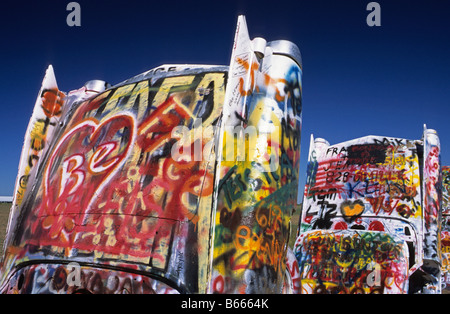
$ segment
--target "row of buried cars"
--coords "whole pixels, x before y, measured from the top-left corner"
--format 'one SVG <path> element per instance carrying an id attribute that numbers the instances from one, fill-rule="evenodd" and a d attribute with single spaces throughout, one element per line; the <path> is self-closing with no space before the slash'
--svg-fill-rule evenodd
<path id="1" fill-rule="evenodd" d="M 52 67 L 47 70 L 25 136 L 0 269 L 0 292 L 5 293 L 436 293 L 445 292 L 450 281 L 447 271 L 450 237 L 447 220 L 450 177 L 449 168 L 441 167 L 439 138 L 434 130 L 425 128 L 421 140 L 409 140 L 391 137 L 369 136 L 333 145 L 322 139 L 311 138 L 302 208 L 294 248 L 289 247 L 292 214 L 297 207 L 302 113 L 302 61 L 298 47 L 287 40 L 268 41 L 262 38 L 250 40 L 244 16 L 239 16 L 230 66 L 168 65 L 155 68 L 113 86 L 98 80 L 88 82 L 82 88 L 66 93 L 59 90 Z"/>
<path id="2" fill-rule="evenodd" d="M 449 168 L 440 166 L 440 145 L 436 131 L 425 127 L 422 139 L 413 141 L 399 138 L 368 136 L 330 146 L 325 139 L 311 139 L 306 184 L 303 199 L 302 212 L 294 252 L 300 269 L 299 284 L 302 293 L 444 293 L 448 291 L 448 210 Z"/>

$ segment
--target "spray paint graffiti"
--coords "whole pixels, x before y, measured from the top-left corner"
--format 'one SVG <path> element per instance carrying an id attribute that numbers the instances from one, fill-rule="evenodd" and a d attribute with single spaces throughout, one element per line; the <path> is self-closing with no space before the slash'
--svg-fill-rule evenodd
<path id="1" fill-rule="evenodd" d="M 296 241 L 297 255 L 299 260 L 301 277 L 301 293 L 328 294 L 359 294 L 402 293 L 407 289 L 408 252 L 403 242 L 397 240 L 385 233 L 360 232 L 356 233 L 345 230 L 333 231 L 315 231 L 305 236 L 301 235 Z"/>
<path id="2" fill-rule="evenodd" d="M 326 238 L 335 233 L 343 232 L 360 236 L 361 232 L 390 238 L 409 254 L 396 255 L 395 261 L 385 260 L 391 266 L 405 271 L 404 273 L 394 272 L 400 277 L 394 280 L 403 283 L 393 290 L 387 286 L 382 289 L 382 293 L 431 292 L 439 292 L 438 278 L 434 277 L 438 268 L 438 237 L 440 208 L 439 141 L 435 131 L 425 129 L 423 141 L 419 141 L 373 136 L 369 136 L 331 146 L 324 140 L 311 138 L 311 142 L 303 204 L 303 210 L 298 233 L 299 237 L 294 252 L 299 260 L 299 265 L 302 270 L 312 263 L 303 256 L 311 237 L 315 236 L 315 230 L 328 231 Z M 423 285 L 419 283 L 428 274 L 432 274 L 434 280 Z M 309 280 L 316 280 L 313 286 L 320 284 L 320 278 L 302 273 Z M 318 260 L 315 267 L 329 267 Z M 314 289 L 302 289 L 302 292 L 314 292 Z M 353 288 L 346 286 L 345 292 L 351 292 Z M 334 276 L 330 282 L 339 282 Z M 353 276 L 363 276 L 361 272 Z M 359 278 L 352 278 L 355 283 Z M 403 285 L 409 281 L 409 286 Z"/>
<path id="3" fill-rule="evenodd" d="M 442 166 L 442 213 L 441 250 L 441 271 L 442 293 L 450 293 L 450 198 L 450 166 Z"/>
<path id="4" fill-rule="evenodd" d="M 51 138 L 53 131 L 61 116 L 65 94 L 58 89 L 53 69 L 50 65 L 44 77 L 41 89 L 35 104 L 33 113 L 29 123 L 28 128 L 25 134 L 24 144 L 19 165 L 18 178 L 16 182 L 14 199 L 12 209 L 21 204 L 26 189 L 28 184 L 28 179 L 32 170 L 39 161 L 43 151 L 47 144 L 49 138 Z"/>
<path id="5" fill-rule="evenodd" d="M 441 219 L 442 187 L 442 183 L 440 159 L 440 145 L 438 136 L 434 130 L 425 130 L 424 139 L 424 150 L 423 185 L 424 196 L 423 200 L 424 208 L 424 258 L 430 263 L 434 263 L 438 270 L 440 261 L 440 243 Z"/>
<path id="6" fill-rule="evenodd" d="M 204 123 L 213 123 L 219 116 L 224 92 L 225 68 L 220 72 L 199 72 L 195 74 L 164 77 L 154 81 L 146 80 L 113 88 L 90 100 L 77 105 L 57 133 L 47 161 L 36 178 L 38 188 L 27 198 L 27 208 L 13 242 L 24 249 L 15 258 L 25 257 L 30 247 L 39 248 L 37 254 L 55 254 L 76 260 L 82 256 L 85 261 L 113 259 L 133 263 L 142 263 L 144 269 L 154 274 L 176 277 L 183 289 L 196 291 L 199 283 L 185 278 L 188 271 L 198 273 L 198 268 L 206 265 L 206 257 L 199 263 L 200 258 L 188 255 L 193 250 L 201 256 L 203 247 L 207 247 L 208 236 L 198 239 L 195 231 L 209 234 L 209 221 L 213 183 L 213 168 L 208 168 L 208 160 L 187 163 L 174 161 L 170 156 L 170 149 L 174 141 L 170 136 L 172 128 L 181 124 L 189 126 L 193 119 L 201 117 Z"/>
<path id="7" fill-rule="evenodd" d="M 240 19 L 230 66 L 230 79 L 225 98 L 224 115 L 222 122 L 222 142 L 228 144 L 222 146 L 220 167 L 214 230 L 213 271 L 210 290 L 213 293 L 281 293 L 285 282 L 287 245 L 290 231 L 290 217 L 295 207 L 298 182 L 300 125 L 301 115 L 301 70 L 296 60 L 276 53 L 282 44 L 292 48 L 292 44 L 285 42 L 276 42 L 267 44 L 261 38 L 250 41 L 244 19 Z M 245 133 L 253 127 L 259 131 L 257 138 Z M 228 130 L 242 130 L 238 137 Z M 240 145 L 250 148 L 238 150 Z M 276 63 L 277 67 L 270 66 Z"/>
<path id="8" fill-rule="evenodd" d="M 286 281 L 285 283 L 285 287 L 283 289 L 283 294 L 300 294 L 301 292 L 301 278 L 299 269 L 298 262 L 294 253 L 291 248 L 288 248 L 286 261 L 287 271 L 289 274 L 287 277 L 291 279 L 290 281 Z"/>
<path id="9" fill-rule="evenodd" d="M 81 267 L 75 263 L 66 265 L 58 264 L 48 264 L 32 265 L 22 268 L 9 280 L 8 285 L 4 288 L 4 292 L 12 294 L 46 294 L 50 293 L 59 294 L 89 294 L 93 293 L 98 294 L 171 294 L 179 292 L 160 281 L 142 275 L 106 269 Z"/>
<path id="10" fill-rule="evenodd" d="M 10 221 L 2 268 L 0 290 L 9 293 L 45 292 L 70 293 L 79 291 L 108 293 L 131 292 L 244 293 L 293 291 L 291 273 L 286 266 L 287 246 L 290 230 L 290 217 L 296 204 L 299 160 L 301 116 L 301 74 L 298 47 L 286 41 L 250 45 L 248 40 L 234 43 L 239 56 L 233 54 L 231 68 L 223 66 L 165 66 L 151 70 L 112 87 L 91 93 L 90 85 L 68 93 L 59 111 L 60 118 L 43 152 L 42 159 L 29 179 L 30 186 Z M 62 266 L 79 263 L 81 271 L 78 291 L 57 281 L 69 273 Z M 240 16 L 238 30 L 247 32 L 244 18 Z M 137 286 L 122 288 L 129 280 L 138 282 Z M 240 150 L 240 143 L 247 144 Z"/>
<path id="11" fill-rule="evenodd" d="M 396 223 L 393 221 L 410 221 L 410 228 L 419 228 L 421 212 L 419 160 L 413 141 L 371 136 L 332 146 L 325 145 L 320 143 L 313 143 L 308 164 L 308 179 L 305 191 L 303 208 L 305 209 L 302 219 L 301 232 L 313 229 L 358 229 L 384 231 L 386 223 Z M 402 222 L 397 227 L 405 227 Z"/>
<path id="12" fill-rule="evenodd" d="M 23 254 L 28 254 L 28 247 L 36 247 L 41 255 L 55 254 L 76 260 L 82 256 L 85 261 L 109 260 L 114 259 L 122 262 L 139 263 L 152 275 L 177 278 L 182 290 L 197 291 L 199 282 L 186 278 L 188 274 L 206 266 L 206 260 L 202 247 L 207 248 L 210 224 L 211 198 L 213 187 L 213 168 L 209 167 L 208 160 L 188 162 L 174 162 L 169 153 L 174 141 L 170 136 L 172 129 L 181 124 L 189 127 L 194 118 L 201 118 L 204 123 L 213 123 L 219 116 L 225 88 L 225 68 L 218 72 L 198 71 L 194 74 L 163 77 L 152 81 L 148 79 L 115 87 L 74 107 L 57 134 L 46 161 L 36 179 L 38 188 L 27 198 L 27 208 L 13 242 L 24 249 Z M 198 256 L 190 256 L 193 250 Z"/>

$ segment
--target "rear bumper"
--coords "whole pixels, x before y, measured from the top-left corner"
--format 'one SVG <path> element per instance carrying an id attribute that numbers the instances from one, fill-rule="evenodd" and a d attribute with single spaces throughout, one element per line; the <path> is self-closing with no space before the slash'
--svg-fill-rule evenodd
<path id="1" fill-rule="evenodd" d="M 16 268 L 9 277 L 5 285 L 1 287 L 0 293 L 9 294 L 157 294 L 177 294 L 181 292 L 171 286 L 169 282 L 164 282 L 164 278 L 157 279 L 149 276 L 137 270 L 117 267 L 90 265 L 81 265 L 76 262 L 68 263 L 50 263 L 46 262 L 40 263 L 35 262 L 26 264 Z"/>

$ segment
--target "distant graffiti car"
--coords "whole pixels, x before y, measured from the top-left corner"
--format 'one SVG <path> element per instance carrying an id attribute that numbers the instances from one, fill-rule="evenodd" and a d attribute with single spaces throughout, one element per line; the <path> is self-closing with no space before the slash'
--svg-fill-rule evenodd
<path id="1" fill-rule="evenodd" d="M 0 292 L 7 293 L 271 293 L 294 292 L 287 261 L 292 259 L 287 247 L 290 231 L 290 218 L 297 201 L 302 100 L 300 51 L 295 44 L 282 40 L 267 42 L 261 38 L 249 39 L 245 18 L 240 16 L 230 66 L 178 65 L 161 66 L 112 86 L 102 81 L 90 81 L 80 89 L 65 94 L 58 89 L 52 66 L 47 70 L 25 138 L 1 265 Z"/>
<path id="2" fill-rule="evenodd" d="M 439 139 L 435 131 L 425 128 L 422 140 L 410 140 L 378 136 L 368 136 L 333 145 L 322 139 L 311 139 L 306 183 L 303 201 L 303 208 L 294 252 L 298 261 L 302 293 L 440 293 L 440 235 L 441 195 L 440 150 Z"/>
<path id="3" fill-rule="evenodd" d="M 442 269 L 441 281 L 442 279 L 442 289 L 443 293 L 450 293 L 450 198 L 450 166 L 443 166 L 442 169 L 442 226 L 441 237 Z"/>

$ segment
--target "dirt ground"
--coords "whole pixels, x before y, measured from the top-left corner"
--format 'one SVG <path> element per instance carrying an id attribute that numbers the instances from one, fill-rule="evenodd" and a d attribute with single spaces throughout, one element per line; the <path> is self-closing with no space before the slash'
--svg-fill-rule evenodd
<path id="1" fill-rule="evenodd" d="M 6 231 L 9 214 L 11 203 L 0 203 L 0 252 L 2 252 L 3 248 L 3 242 L 5 238 Z"/>

